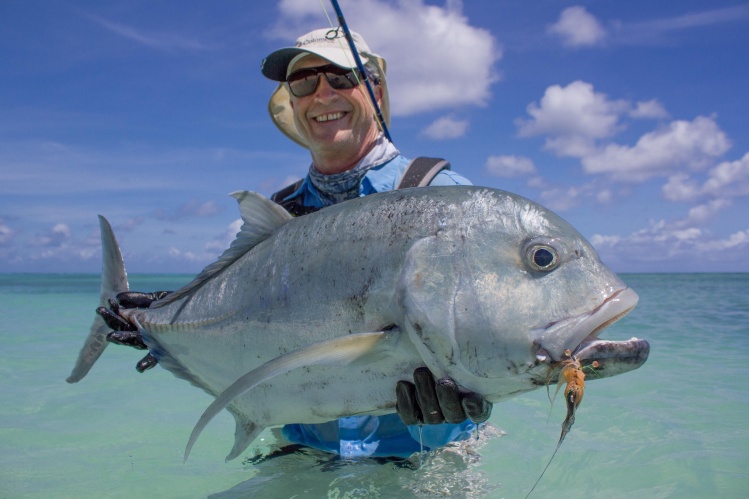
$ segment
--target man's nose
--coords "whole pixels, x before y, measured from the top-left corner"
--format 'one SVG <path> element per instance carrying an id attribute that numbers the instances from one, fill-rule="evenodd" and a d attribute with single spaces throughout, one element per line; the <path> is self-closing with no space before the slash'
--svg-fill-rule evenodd
<path id="1" fill-rule="evenodd" d="M 327 79 L 324 74 L 318 74 L 318 82 L 317 86 L 315 90 L 314 97 L 316 99 L 325 101 L 333 99 L 337 96 L 337 92 L 329 83 Z"/>

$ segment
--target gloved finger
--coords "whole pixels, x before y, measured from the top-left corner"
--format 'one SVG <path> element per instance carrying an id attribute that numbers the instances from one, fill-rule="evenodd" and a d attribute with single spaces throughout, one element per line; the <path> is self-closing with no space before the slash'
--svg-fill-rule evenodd
<path id="1" fill-rule="evenodd" d="M 122 307 L 127 308 L 148 308 L 152 302 L 161 299 L 171 292 L 169 291 L 158 291 L 149 293 L 133 291 L 121 292 L 116 296 L 117 300 Z"/>
<path id="2" fill-rule="evenodd" d="M 142 336 L 138 331 L 113 331 L 108 334 L 106 338 L 108 342 L 120 345 L 133 347 L 139 350 L 146 350 L 147 347 L 143 341 Z"/>
<path id="3" fill-rule="evenodd" d="M 490 418 L 493 405 L 485 399 L 474 392 L 471 392 L 463 395 L 462 404 L 466 414 L 470 420 L 477 424 L 483 423 Z"/>
<path id="4" fill-rule="evenodd" d="M 424 367 L 419 367 L 414 372 L 414 384 L 416 388 L 417 399 L 422 413 L 424 424 L 439 424 L 444 422 L 444 418 L 439 403 L 436 392 L 434 379 L 428 368 Z"/>
<path id="5" fill-rule="evenodd" d="M 149 353 L 142 359 L 138 362 L 136 366 L 136 370 L 141 373 L 152 368 L 157 365 L 158 361 L 153 355 Z"/>
<path id="6" fill-rule="evenodd" d="M 468 419 L 461 402 L 461 395 L 455 381 L 450 378 L 442 378 L 436 381 L 436 393 L 445 422 L 450 423 L 460 423 Z"/>
<path id="7" fill-rule="evenodd" d="M 413 383 L 406 381 L 398 381 L 396 388 L 396 411 L 405 425 L 415 425 L 422 422 L 422 414 L 417 401 L 416 389 Z"/>
<path id="8" fill-rule="evenodd" d="M 115 331 L 137 331 L 136 327 L 112 311 L 104 307 L 98 307 L 95 312 L 104 320 L 108 327 Z"/>

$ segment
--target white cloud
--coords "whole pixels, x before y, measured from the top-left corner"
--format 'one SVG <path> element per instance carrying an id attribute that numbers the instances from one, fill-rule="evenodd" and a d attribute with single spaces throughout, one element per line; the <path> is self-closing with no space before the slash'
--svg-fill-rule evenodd
<path id="1" fill-rule="evenodd" d="M 421 135 L 428 138 L 436 140 L 441 140 L 458 138 L 464 136 L 469 126 L 469 120 L 460 120 L 450 116 L 446 116 L 436 120 L 421 132 Z"/>
<path id="2" fill-rule="evenodd" d="M 592 152 L 595 140 L 610 137 L 621 129 L 620 116 L 631 108 L 630 104 L 623 100 L 611 100 L 603 93 L 595 92 L 592 84 L 576 80 L 565 87 L 554 85 L 547 88 L 539 104 L 531 103 L 527 108 L 527 112 L 531 115 L 531 119 L 516 119 L 520 137 L 547 135 L 546 147 L 561 156 L 584 156 Z"/>
<path id="3" fill-rule="evenodd" d="M 724 162 L 709 170 L 709 178 L 703 187 L 703 191 L 708 194 L 724 196 L 745 196 L 749 195 L 749 152 L 739 160 L 731 162 Z"/>
<path id="4" fill-rule="evenodd" d="M 58 247 L 62 246 L 71 240 L 72 236 L 70 227 L 64 223 L 57 223 L 47 233 L 33 238 L 30 241 L 31 246 L 50 247 Z"/>
<path id="5" fill-rule="evenodd" d="M 724 208 L 730 205 L 730 201 L 723 199 L 714 199 L 709 202 L 692 207 L 688 213 L 688 217 L 685 223 L 690 224 L 700 224 L 704 223 L 713 217 Z"/>
<path id="6" fill-rule="evenodd" d="M 670 33 L 699 27 L 738 22 L 749 17 L 749 5 L 744 4 L 735 6 L 689 13 L 682 15 L 633 23 L 617 23 L 618 29 L 614 39 L 619 43 L 641 44 L 662 43 L 666 36 Z"/>
<path id="7" fill-rule="evenodd" d="M 703 252 L 712 252 L 730 250 L 741 246 L 745 246 L 749 245 L 749 230 L 743 230 L 731 234 L 728 238 L 703 242 L 699 245 L 699 249 Z"/>
<path id="8" fill-rule="evenodd" d="M 485 168 L 490 175 L 506 178 L 525 176 L 529 176 L 535 174 L 536 170 L 534 163 L 530 158 L 510 155 L 499 155 L 497 156 L 491 156 L 486 160 Z"/>
<path id="9" fill-rule="evenodd" d="M 611 143 L 599 150 L 586 155 L 581 160 L 586 173 L 607 173 L 617 180 L 639 182 L 655 176 L 662 176 L 685 167 L 694 168 L 703 168 L 730 148 L 730 143 L 724 132 L 718 126 L 712 117 L 698 117 L 691 121 L 679 120 L 671 122 L 668 126 L 643 135 L 633 147 Z"/>
<path id="10" fill-rule="evenodd" d="M 627 126 L 622 118 L 662 118 L 668 115 L 664 107 L 656 100 L 638 102 L 635 106 L 625 100 L 612 100 L 605 94 L 595 91 L 591 84 L 577 80 L 564 87 L 554 85 L 547 88 L 539 103 L 532 102 L 526 109 L 531 118 L 516 120 L 520 137 L 545 135 L 545 147 L 559 156 L 580 157 L 584 172 L 591 174 L 606 174 L 615 181 L 640 182 L 656 176 L 672 176 L 667 189 L 671 198 L 683 198 L 688 195 L 689 184 L 685 182 L 685 177 L 673 176 L 685 168 L 702 169 L 708 166 L 730 148 L 731 143 L 712 117 L 700 116 L 691 121 L 677 120 L 641 136 L 633 147 L 615 143 L 609 140 Z"/>
<path id="11" fill-rule="evenodd" d="M 488 30 L 472 26 L 462 12 L 460 2 L 450 1 L 443 7 L 425 4 L 423 0 L 413 0 L 394 3 L 377 0 L 360 0 L 346 5 L 346 17 L 349 25 L 363 36 L 372 50 L 387 59 L 387 79 L 391 100 L 391 115 L 402 116 L 437 109 L 446 109 L 485 105 L 490 96 L 490 85 L 498 79 L 494 66 L 502 56 L 502 49 Z M 318 3 L 296 0 L 285 0 L 279 3 L 280 18 L 268 35 L 275 38 L 282 36 L 288 44 L 305 32 L 329 24 Z"/>
<path id="12" fill-rule="evenodd" d="M 601 23 L 582 6 L 572 6 L 562 11 L 557 22 L 547 28 L 547 33 L 558 36 L 561 38 L 564 45 L 570 47 L 580 47 L 600 45 L 605 41 L 607 34 Z"/>
<path id="13" fill-rule="evenodd" d="M 687 201 L 692 200 L 699 196 L 701 190 L 697 183 L 691 179 L 689 175 L 683 172 L 679 172 L 669 177 L 667 183 L 663 186 L 662 191 L 665 199 L 672 201 Z"/>
<path id="14" fill-rule="evenodd" d="M 601 190 L 595 181 L 578 186 L 545 186 L 539 196 L 542 204 L 553 210 L 561 212 L 566 211 L 580 204 L 580 202 L 586 199 L 593 199 L 601 203 L 605 203 L 609 202 L 611 194 L 608 190 Z"/>
<path id="15" fill-rule="evenodd" d="M 663 187 L 662 191 L 665 198 L 672 201 L 692 201 L 704 197 L 719 199 L 727 199 L 738 197 L 749 196 L 749 152 L 740 159 L 732 162 L 728 161 L 723 162 L 708 170 L 706 179 L 702 185 L 696 180 L 686 173 L 681 172 L 671 176 L 668 181 Z"/>
<path id="16" fill-rule="evenodd" d="M 0 219 L 0 245 L 4 245 L 10 243 L 14 238 L 17 234 L 17 231 L 13 230 L 7 225 L 3 219 Z"/>
<path id="17" fill-rule="evenodd" d="M 147 33 L 132 26 L 108 20 L 98 16 L 88 13 L 82 12 L 83 15 L 93 21 L 100 26 L 110 32 L 142 45 L 164 51 L 179 50 L 203 50 L 211 47 L 196 39 L 172 33 Z"/>
<path id="18" fill-rule="evenodd" d="M 650 226 L 627 235 L 593 235 L 590 239 L 591 244 L 596 248 L 604 261 L 617 266 L 637 266 L 646 265 L 650 268 L 659 268 L 665 271 L 685 270 L 684 262 L 692 262 L 692 270 L 717 269 L 727 269 L 734 263 L 742 262 L 744 252 L 737 252 L 736 248 L 749 248 L 749 229 L 739 230 L 725 237 L 715 236 L 710 232 L 694 226 L 684 226 L 679 222 L 668 222 L 660 220 L 650 222 Z"/>
<path id="19" fill-rule="evenodd" d="M 635 108 L 629 112 L 629 116 L 633 118 L 651 119 L 668 118 L 669 114 L 660 102 L 654 99 L 648 101 L 638 102 Z"/>

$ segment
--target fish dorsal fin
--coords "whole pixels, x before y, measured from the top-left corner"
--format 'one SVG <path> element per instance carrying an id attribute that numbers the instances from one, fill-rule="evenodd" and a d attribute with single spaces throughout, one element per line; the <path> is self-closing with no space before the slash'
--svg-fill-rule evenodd
<path id="1" fill-rule="evenodd" d="M 290 220 L 292 216 L 281 206 L 257 193 L 248 191 L 236 191 L 229 195 L 237 199 L 241 216 L 243 223 L 235 239 L 227 250 L 213 263 L 204 268 L 190 283 L 180 289 L 153 303 L 150 308 L 157 308 L 173 302 L 183 297 L 190 292 L 198 288 L 209 279 L 222 271 L 258 244 L 265 240 L 278 228 Z"/>

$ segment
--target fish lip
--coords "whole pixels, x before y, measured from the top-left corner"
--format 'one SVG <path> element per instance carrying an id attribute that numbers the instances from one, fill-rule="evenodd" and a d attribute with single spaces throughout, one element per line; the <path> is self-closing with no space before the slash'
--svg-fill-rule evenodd
<path id="1" fill-rule="evenodd" d="M 568 357 L 573 352 L 578 353 L 586 339 L 595 338 L 604 329 L 620 319 L 632 310 L 636 305 L 639 299 L 638 295 L 630 288 L 625 286 L 616 290 L 606 297 L 600 305 L 588 312 L 572 317 L 557 321 L 536 329 L 538 339 L 539 355 L 551 357 L 551 361 L 558 361 Z"/>
<path id="2" fill-rule="evenodd" d="M 634 337 L 624 341 L 614 341 L 602 340 L 591 334 L 580 344 L 574 355 L 584 368 L 590 366 L 595 374 L 588 377 L 590 380 L 610 377 L 636 369 L 643 365 L 648 359 L 650 351 L 650 344 L 645 340 Z"/>

